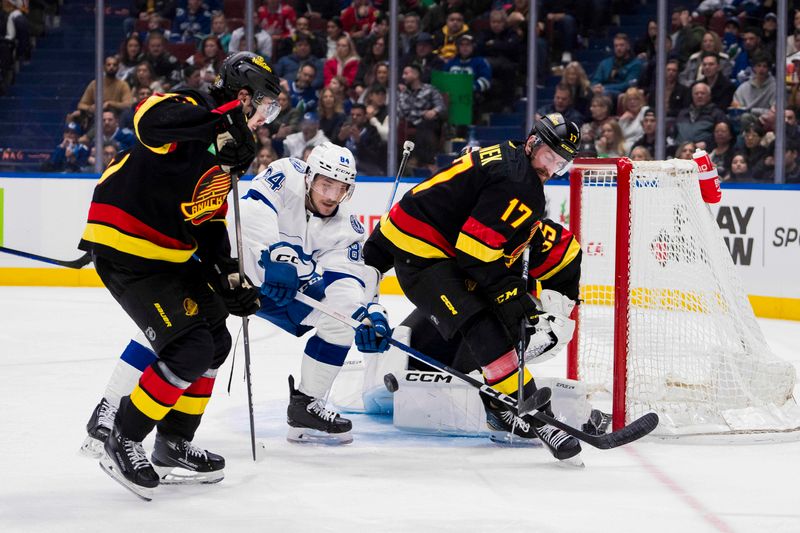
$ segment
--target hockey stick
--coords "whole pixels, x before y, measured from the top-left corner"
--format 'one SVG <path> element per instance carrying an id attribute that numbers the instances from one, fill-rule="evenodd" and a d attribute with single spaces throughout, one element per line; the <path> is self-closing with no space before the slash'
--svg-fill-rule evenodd
<path id="1" fill-rule="evenodd" d="M 74 269 L 80 269 L 89 264 L 91 260 L 89 253 L 85 253 L 80 257 L 74 260 L 61 260 L 31 253 L 0 246 L 0 252 L 2 252 L 38 261 Z"/>
<path id="2" fill-rule="evenodd" d="M 562 422 L 538 410 L 535 410 L 529 414 L 540 421 L 554 426 L 582 441 L 598 449 L 609 449 L 624 445 L 639 439 L 650 433 L 658 425 L 658 416 L 654 413 L 649 413 L 637 419 L 618 431 L 601 435 L 592 435 Z M 518 408 L 516 399 L 502 393 L 490 386 L 474 378 L 436 360 L 404 344 L 389 337 L 389 344 L 398 348 L 417 360 L 455 377 L 479 390 L 486 395 L 501 402 L 514 409 Z M 325 304 L 298 292 L 295 299 L 355 329 L 362 324 L 358 321 L 331 308 Z M 550 388 L 543 388 L 537 390 L 531 398 L 537 406 L 543 406 L 550 398 Z"/>
<path id="3" fill-rule="evenodd" d="M 252 388 L 249 331 L 249 318 L 243 315 L 242 320 L 243 343 L 245 363 L 245 373 L 248 403 L 251 446 L 253 460 L 257 461 Z M 243 260 L 243 245 L 240 214 L 238 187 L 238 181 L 242 173 L 231 173 L 231 185 L 233 198 L 235 230 L 240 283 L 245 283 L 245 278 Z"/>
<path id="4" fill-rule="evenodd" d="M 523 317 L 520 321 L 519 332 L 520 337 L 518 343 L 517 349 L 518 361 L 518 388 L 517 415 L 521 416 L 530 412 L 543 405 L 541 403 L 536 406 L 534 395 L 526 399 L 524 395 L 524 380 L 527 318 Z M 523 297 L 527 297 L 527 287 L 529 272 L 530 245 L 525 247 L 522 256 L 522 278 L 526 293 Z"/>
<path id="5" fill-rule="evenodd" d="M 391 209 L 399 184 L 400 178 L 405 168 L 408 159 L 415 146 L 414 142 L 408 140 L 403 143 L 403 152 L 401 161 L 396 174 L 393 186 L 385 211 L 386 213 Z"/>

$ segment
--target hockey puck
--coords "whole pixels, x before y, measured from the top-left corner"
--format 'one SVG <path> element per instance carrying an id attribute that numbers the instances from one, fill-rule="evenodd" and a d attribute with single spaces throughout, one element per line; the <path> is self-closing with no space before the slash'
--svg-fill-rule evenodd
<path id="1" fill-rule="evenodd" d="M 387 390 L 392 393 L 396 392 L 399 388 L 399 383 L 395 376 L 391 373 L 386 373 L 383 378 L 384 384 Z"/>

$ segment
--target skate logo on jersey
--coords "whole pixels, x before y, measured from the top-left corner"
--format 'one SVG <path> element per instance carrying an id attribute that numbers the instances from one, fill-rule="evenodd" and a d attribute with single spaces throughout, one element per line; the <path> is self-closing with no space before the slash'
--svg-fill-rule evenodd
<path id="1" fill-rule="evenodd" d="M 231 187 L 231 176 L 217 165 L 210 169 L 200 178 L 195 187 L 192 200 L 188 202 L 181 203 L 180 208 L 186 221 L 190 221 L 194 225 L 198 225 L 212 218 L 224 204 Z"/>
<path id="2" fill-rule="evenodd" d="M 183 305 L 186 316 L 188 317 L 197 316 L 199 309 L 197 302 L 196 302 L 190 298 L 184 298 Z"/>
<path id="3" fill-rule="evenodd" d="M 352 228 L 359 234 L 364 234 L 365 232 L 365 228 L 357 218 L 355 215 L 350 215 L 350 220 Z"/>

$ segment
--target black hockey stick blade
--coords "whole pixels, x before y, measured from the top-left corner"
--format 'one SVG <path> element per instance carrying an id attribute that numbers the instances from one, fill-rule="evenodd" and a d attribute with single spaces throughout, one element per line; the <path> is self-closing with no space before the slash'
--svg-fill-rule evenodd
<path id="1" fill-rule="evenodd" d="M 541 412 L 537 412 L 531 415 L 541 421 L 559 428 L 580 440 L 598 449 L 612 449 L 635 441 L 645 436 L 650 433 L 657 427 L 659 420 L 657 413 L 648 413 L 630 423 L 630 424 L 617 431 L 600 435 L 592 435 L 571 426 Z"/>
<path id="2" fill-rule="evenodd" d="M 518 409 L 520 416 L 533 412 L 533 411 L 542 409 L 550 400 L 551 396 L 551 389 L 548 387 L 543 387 L 536 390 L 533 394 L 526 398 L 524 398 Z"/>
<path id="3" fill-rule="evenodd" d="M 90 254 L 86 253 L 80 257 L 74 260 L 61 260 L 31 253 L 0 246 L 0 252 L 2 252 L 21 257 L 73 269 L 80 269 L 87 265 L 91 262 Z"/>

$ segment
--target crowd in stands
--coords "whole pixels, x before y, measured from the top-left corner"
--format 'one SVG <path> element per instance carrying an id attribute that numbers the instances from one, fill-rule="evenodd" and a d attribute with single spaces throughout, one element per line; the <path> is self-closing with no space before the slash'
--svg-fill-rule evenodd
<path id="1" fill-rule="evenodd" d="M 389 24 L 387 0 L 257 0 L 253 47 L 282 77 L 279 118 L 256 132 L 261 148 L 251 170 L 256 172 L 283 155 L 302 157 L 315 145 L 328 140 L 353 150 L 361 174 L 385 174 L 388 133 L 388 105 L 396 105 L 399 112 L 399 139 L 416 141 L 411 168 L 434 170 L 436 154 L 446 150 L 454 137 L 467 137 L 467 128 L 447 123 L 451 94 L 437 81 L 442 73 L 471 75 L 473 124 L 486 124 L 491 113 L 510 113 L 525 91 L 527 60 L 528 0 L 400 0 L 398 102 L 387 102 L 389 72 L 388 53 Z M 697 147 L 709 152 L 724 180 L 774 180 L 774 128 L 786 128 L 786 182 L 800 181 L 800 167 L 796 161 L 800 142 L 796 111 L 800 106 L 800 2 L 790 0 L 789 35 L 776 35 L 776 1 L 707 0 L 672 10 L 665 87 L 667 155 L 688 159 Z M 544 0 L 539 2 L 536 81 L 541 91 L 553 86 L 552 76 L 561 77 L 547 99 L 540 102 L 537 116 L 558 111 L 581 127 L 583 156 L 653 158 L 655 151 L 656 23 L 651 20 L 640 36 L 618 32 L 618 16 L 639 4 L 638 0 Z M 213 82 L 225 54 L 245 49 L 242 0 L 135 0 L 124 24 L 127 36 L 116 54 L 105 59 L 103 135 L 110 152 L 127 148 L 135 105 L 153 93 L 185 88 L 203 89 Z M 90 166 L 93 117 L 97 110 L 93 80 L 86 88 L 76 110 L 68 115 L 63 142 L 55 149 L 48 168 L 66 170 Z M 577 60 L 592 38 L 608 41 L 608 55 L 594 66 Z M 775 117 L 776 90 L 787 90 L 787 116 Z M 775 82 L 775 61 L 787 62 L 787 83 Z M 777 39 L 787 40 L 787 57 L 775 58 Z M 4 6 L 23 0 L 3 0 Z"/>
<path id="2" fill-rule="evenodd" d="M 13 83 L 20 64 L 30 61 L 36 37 L 43 34 L 45 27 L 45 17 L 52 17 L 57 10 L 59 0 L 37 0 L 31 5 L 28 0 L 2 0 L 2 8 L 0 12 L 0 95 L 5 94 L 7 90 Z"/>

